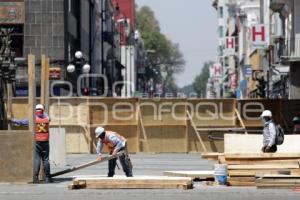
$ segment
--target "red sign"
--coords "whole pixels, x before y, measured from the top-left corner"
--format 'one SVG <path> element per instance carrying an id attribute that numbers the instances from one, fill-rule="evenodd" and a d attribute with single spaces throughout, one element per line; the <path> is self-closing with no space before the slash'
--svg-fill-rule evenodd
<path id="1" fill-rule="evenodd" d="M 50 68 L 49 71 L 49 79 L 53 79 L 51 80 L 56 79 L 60 79 L 61 75 L 61 69 L 58 67 L 52 67 L 54 68 Z"/>
<path id="2" fill-rule="evenodd" d="M 267 45 L 267 41 L 266 26 L 263 24 L 259 24 L 257 25 L 253 25 L 251 28 L 251 38 L 253 46 L 258 46 L 262 47 Z"/>
<path id="3" fill-rule="evenodd" d="M 226 37 L 225 46 L 225 50 L 226 54 L 231 55 L 235 53 L 235 48 L 236 44 L 235 41 L 235 37 Z"/>

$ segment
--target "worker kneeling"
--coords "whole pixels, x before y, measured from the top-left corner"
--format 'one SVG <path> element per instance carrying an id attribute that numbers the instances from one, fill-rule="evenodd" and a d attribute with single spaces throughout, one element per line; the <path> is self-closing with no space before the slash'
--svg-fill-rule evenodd
<path id="1" fill-rule="evenodd" d="M 98 141 L 97 144 L 97 160 L 102 160 L 102 155 L 101 153 L 104 145 L 106 145 L 109 149 L 109 154 L 112 155 L 116 155 L 119 151 L 124 151 L 125 153 L 120 156 L 119 159 L 121 163 L 123 170 L 125 173 L 127 177 L 132 177 L 132 167 L 131 162 L 128 156 L 127 144 L 127 140 L 122 136 L 118 134 L 115 132 L 105 130 L 103 127 L 97 127 L 95 131 L 95 135 Z M 115 170 L 117 158 L 116 158 L 109 160 L 108 165 L 109 172 L 108 173 L 108 177 L 113 177 L 115 173 Z"/>

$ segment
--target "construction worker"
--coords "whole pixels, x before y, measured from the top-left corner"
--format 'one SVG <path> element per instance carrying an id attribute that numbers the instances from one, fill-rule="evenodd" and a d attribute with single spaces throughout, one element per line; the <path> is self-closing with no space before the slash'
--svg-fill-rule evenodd
<path id="1" fill-rule="evenodd" d="M 109 154 L 111 155 L 115 155 L 119 152 L 123 150 L 124 150 L 125 154 L 122 154 L 119 158 L 120 161 L 124 172 L 127 177 L 132 177 L 132 169 L 131 162 L 128 156 L 127 145 L 127 140 L 122 136 L 114 132 L 106 130 L 102 127 L 97 127 L 95 131 L 95 135 L 97 140 L 98 140 L 97 145 L 97 160 L 102 160 L 102 155 L 101 153 L 104 145 L 106 145 L 109 149 Z M 115 170 L 117 158 L 109 160 L 108 165 L 108 177 L 113 177 L 115 173 Z"/>
<path id="2" fill-rule="evenodd" d="M 263 121 L 264 126 L 263 133 L 263 143 L 262 152 L 267 153 L 274 153 L 277 151 L 276 140 L 276 128 L 274 123 L 272 119 L 272 112 L 269 110 L 265 110 L 261 115 L 261 117 Z"/>
<path id="3" fill-rule="evenodd" d="M 36 111 L 35 115 L 36 117 L 35 136 L 35 149 L 34 168 L 34 172 L 33 183 L 39 183 L 39 175 L 41 160 L 42 160 L 44 168 L 45 176 L 46 176 L 45 181 L 47 183 L 51 183 L 52 181 L 50 174 L 49 153 L 49 124 L 50 120 L 49 116 L 45 113 L 44 112 L 44 106 L 41 104 L 37 104 L 36 107 Z M 14 125 L 19 126 L 28 126 L 29 124 L 29 120 L 27 119 L 17 120 L 19 119 L 11 119 L 11 121 Z"/>
<path id="4" fill-rule="evenodd" d="M 44 168 L 45 176 L 46 176 L 45 181 L 47 183 L 51 183 L 52 181 L 50 174 L 49 153 L 49 125 L 50 119 L 48 115 L 44 112 L 44 106 L 41 104 L 37 104 L 36 107 L 36 116 L 35 137 L 35 152 L 34 173 L 34 178 L 33 182 L 38 184 L 39 180 L 39 177 L 38 179 L 40 168 L 41 160 L 42 160 Z"/>
<path id="5" fill-rule="evenodd" d="M 296 116 L 293 118 L 294 127 L 293 125 L 293 134 L 300 134 L 300 118 Z"/>

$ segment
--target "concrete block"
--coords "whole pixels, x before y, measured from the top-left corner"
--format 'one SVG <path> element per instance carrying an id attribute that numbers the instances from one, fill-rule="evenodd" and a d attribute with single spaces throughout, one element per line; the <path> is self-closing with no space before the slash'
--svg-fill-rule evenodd
<path id="1" fill-rule="evenodd" d="M 53 10 L 53 5 L 52 1 L 42 1 L 42 11 L 45 12 L 52 12 Z"/>
<path id="2" fill-rule="evenodd" d="M 48 13 L 50 12 L 46 13 L 43 13 L 42 15 L 43 23 L 48 23 L 48 24 L 52 23 L 52 13 Z"/>
<path id="3" fill-rule="evenodd" d="M 53 1 L 53 11 L 56 12 L 63 12 L 64 10 L 64 1 L 62 0 L 57 0 Z"/>
<path id="4" fill-rule="evenodd" d="M 35 23 L 35 14 L 33 13 L 25 13 L 25 23 Z"/>
<path id="5" fill-rule="evenodd" d="M 64 24 L 54 24 L 52 28 L 53 35 L 56 36 L 63 36 L 64 34 Z"/>
<path id="6" fill-rule="evenodd" d="M 41 24 L 31 24 L 31 30 L 30 35 L 41 35 L 42 31 L 41 30 Z"/>
<path id="7" fill-rule="evenodd" d="M 61 12 L 57 13 L 53 13 L 53 23 L 64 23 L 64 14 Z"/>
<path id="8" fill-rule="evenodd" d="M 41 1 L 32 1 L 34 0 L 30 1 L 29 9 L 31 12 L 35 12 L 42 11 L 41 6 L 42 6 Z"/>
<path id="9" fill-rule="evenodd" d="M 52 47 L 53 46 L 52 43 L 52 39 L 54 39 L 50 36 L 41 36 L 42 40 L 41 38 L 42 42 L 42 46 L 47 47 Z"/>
<path id="10" fill-rule="evenodd" d="M 35 37 L 33 36 L 24 36 L 24 45 L 30 47 L 34 47 L 36 45 L 35 41 Z"/>

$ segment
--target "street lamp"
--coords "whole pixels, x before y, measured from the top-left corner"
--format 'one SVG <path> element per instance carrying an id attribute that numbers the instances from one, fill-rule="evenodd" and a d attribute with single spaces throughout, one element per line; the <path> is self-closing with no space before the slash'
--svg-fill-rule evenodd
<path id="1" fill-rule="evenodd" d="M 74 55 L 74 58 L 67 67 L 68 77 L 69 75 L 71 82 L 75 85 L 77 84 L 78 76 L 79 78 L 80 74 L 88 74 L 90 71 L 91 67 L 88 63 L 86 59 L 84 57 L 81 51 L 76 51 Z M 84 87 L 82 89 L 84 95 L 88 95 L 89 91 L 87 87 L 86 86 L 86 81 L 87 80 L 83 79 L 83 85 Z M 74 87 L 75 91 L 77 87 Z"/>

